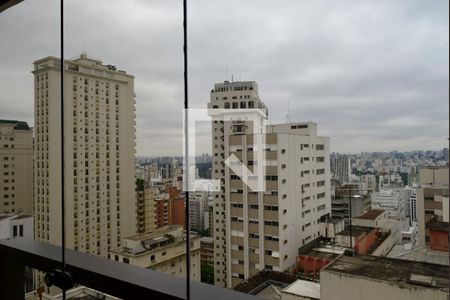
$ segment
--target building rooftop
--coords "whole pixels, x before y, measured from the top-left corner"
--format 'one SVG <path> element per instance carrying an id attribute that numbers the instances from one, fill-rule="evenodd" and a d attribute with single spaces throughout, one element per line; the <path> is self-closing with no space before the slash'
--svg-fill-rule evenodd
<path id="1" fill-rule="evenodd" d="M 14 125 L 14 129 L 19 130 L 28 130 L 30 129 L 27 123 L 28 122 L 23 121 L 11 120 L 0 119 L 0 124 L 10 125 Z"/>
<path id="2" fill-rule="evenodd" d="M 427 229 L 431 229 L 437 231 L 444 231 L 449 232 L 450 230 L 449 226 L 450 226 L 449 222 L 447 222 L 437 221 L 432 219 L 426 223 L 426 227 Z"/>
<path id="3" fill-rule="evenodd" d="M 354 218 L 358 219 L 373 220 L 374 220 L 384 212 L 384 210 L 382 209 L 371 209 L 367 211 L 367 212 L 360 216 Z"/>
<path id="4" fill-rule="evenodd" d="M 303 280 L 296 280 L 296 281 L 281 291 L 284 293 L 286 293 L 298 296 L 306 297 L 314 299 L 320 299 L 320 285 L 319 283 Z"/>
<path id="5" fill-rule="evenodd" d="M 124 238 L 124 246 L 110 251 L 113 253 L 119 254 L 130 257 L 134 257 L 144 255 L 156 251 L 160 251 L 169 247 L 178 246 L 185 243 L 186 238 L 186 234 L 181 225 L 173 225 L 169 226 L 166 226 L 155 230 L 151 232 L 135 235 L 131 237 Z M 201 238 L 198 234 L 191 233 L 190 238 L 192 240 Z"/>
<path id="6" fill-rule="evenodd" d="M 405 245 L 400 244 L 396 244 L 390 251 L 387 256 L 393 258 L 414 261 L 424 262 L 449 266 L 449 257 L 448 253 L 444 252 L 436 251 L 431 250 L 426 247 L 417 247 L 412 249 L 408 249 L 403 246 Z"/>
<path id="7" fill-rule="evenodd" d="M 201 237 L 200 240 L 201 242 L 206 243 L 213 243 L 214 241 L 215 240 L 211 237 L 209 237 L 203 236 L 205 237 Z"/>
<path id="8" fill-rule="evenodd" d="M 248 278 L 248 279 L 234 287 L 234 290 L 249 294 L 261 296 L 261 292 L 263 295 L 265 290 L 270 286 L 282 287 L 281 289 L 286 287 L 292 283 L 297 280 L 297 276 L 293 274 L 268 270 L 264 270 L 260 272 Z M 268 288 L 273 289 L 274 288 Z"/>
<path id="9" fill-rule="evenodd" d="M 322 270 L 322 272 L 332 272 L 344 274 L 352 276 L 362 277 L 373 280 L 377 280 L 400 285 L 413 287 L 422 286 L 439 289 L 448 289 L 449 283 L 449 270 L 448 266 L 412 261 L 382 257 L 372 256 L 364 256 L 362 255 L 353 257 L 344 255 L 337 259 Z"/>
<path id="10" fill-rule="evenodd" d="M 130 237 L 128 237 L 125 239 L 136 241 L 141 241 L 150 239 L 164 235 L 174 231 L 178 229 L 183 226 L 177 225 L 169 225 L 171 226 L 166 226 L 155 230 L 153 231 L 135 235 Z"/>
<path id="11" fill-rule="evenodd" d="M 352 236 L 355 237 L 359 236 L 363 234 L 367 234 L 371 232 L 375 229 L 374 227 L 360 226 L 352 225 Z M 342 235 L 346 236 L 350 235 L 350 230 L 349 226 L 346 226 L 344 230 L 338 233 L 337 235 Z"/>
<path id="12" fill-rule="evenodd" d="M 0 214 L 0 221 L 10 218 L 10 220 L 17 220 L 29 218 L 32 218 L 32 216 L 30 215 L 14 213 L 10 213 L 12 214 Z"/>

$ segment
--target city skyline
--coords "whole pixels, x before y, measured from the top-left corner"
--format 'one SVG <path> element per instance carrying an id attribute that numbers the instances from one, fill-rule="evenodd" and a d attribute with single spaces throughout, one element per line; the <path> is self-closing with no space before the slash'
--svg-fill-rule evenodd
<path id="1" fill-rule="evenodd" d="M 190 98 L 192 107 L 205 108 L 208 99 L 207 88 L 214 83 L 229 79 L 256 80 L 271 114 L 270 124 L 285 123 L 288 110 L 292 122 L 312 121 L 322 125 L 319 134 L 330 136 L 331 152 L 349 153 L 373 151 L 441 149 L 448 144 L 448 3 L 439 6 L 428 5 L 415 1 L 404 3 L 380 2 L 376 4 L 367 2 L 350 6 L 325 3 L 286 2 L 275 7 L 263 0 L 257 8 L 245 2 L 230 6 L 225 2 L 210 4 L 192 3 L 189 13 L 192 21 L 189 26 L 190 54 Z M 66 52 L 70 58 L 86 50 L 91 57 L 101 57 L 105 64 L 114 63 L 136 75 L 137 127 L 137 155 L 181 155 L 182 143 L 182 114 L 181 110 L 182 96 L 181 15 L 181 3 L 153 2 L 149 4 L 143 1 L 109 5 L 107 12 L 102 9 L 104 2 L 93 3 L 67 3 Z M 23 2 L 18 9 L 8 10 L 1 15 L 0 26 L 5 53 L 0 67 L 10 75 L 0 83 L 3 92 L 0 101 L 2 108 L 2 118 L 24 120 L 32 125 L 32 76 L 29 72 L 31 62 L 40 57 L 58 54 L 58 42 L 49 42 L 57 37 L 57 8 L 48 5 L 49 9 L 42 10 L 40 4 Z M 28 30 L 31 25 L 35 34 L 18 43 L 14 37 Z M 91 31 L 89 26 L 100 14 L 104 21 Z M 213 12 L 229 9 L 230 14 L 220 16 Z M 19 19 L 28 19 L 27 26 L 15 23 Z M 126 23 L 120 15 L 131 10 Z M 210 44 L 203 42 L 206 35 L 216 42 Z M 242 17 L 248 14 L 255 16 L 251 22 Z M 204 138 L 199 138 L 200 143 L 207 141 L 209 134 L 205 133 Z M 122 51 L 117 51 L 117 45 L 126 45 Z M 259 34 L 260 30 L 266 33 L 263 39 Z M 160 60 L 163 56 L 171 59 Z"/>

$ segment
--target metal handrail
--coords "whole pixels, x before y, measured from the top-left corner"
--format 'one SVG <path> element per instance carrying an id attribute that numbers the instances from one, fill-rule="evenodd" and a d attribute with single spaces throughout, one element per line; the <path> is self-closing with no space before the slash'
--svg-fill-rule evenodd
<path id="1" fill-rule="evenodd" d="M 186 299 L 186 280 L 152 270 L 114 261 L 101 257 L 66 249 L 66 270 L 71 273 L 76 283 L 122 299 Z M 60 247 L 34 240 L 22 238 L 21 239 L 5 240 L 0 241 L 0 299 L 17 300 L 23 300 L 25 296 L 25 279 L 24 274 L 25 266 L 44 272 L 49 272 L 61 267 L 61 251 Z M 230 299 L 239 300 L 255 300 L 254 296 L 198 282 L 191 281 L 191 291 L 192 299 L 207 300 L 211 299 L 220 300 Z"/>

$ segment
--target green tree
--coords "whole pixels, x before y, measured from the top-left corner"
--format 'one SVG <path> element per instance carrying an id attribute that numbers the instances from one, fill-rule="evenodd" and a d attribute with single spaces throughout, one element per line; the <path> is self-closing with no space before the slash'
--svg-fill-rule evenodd
<path id="1" fill-rule="evenodd" d="M 214 284 L 214 267 L 206 263 L 201 263 L 201 282 L 207 283 L 210 284 Z"/>
<path id="2" fill-rule="evenodd" d="M 136 189 L 141 191 L 144 190 L 144 180 L 142 179 L 136 179 Z"/>

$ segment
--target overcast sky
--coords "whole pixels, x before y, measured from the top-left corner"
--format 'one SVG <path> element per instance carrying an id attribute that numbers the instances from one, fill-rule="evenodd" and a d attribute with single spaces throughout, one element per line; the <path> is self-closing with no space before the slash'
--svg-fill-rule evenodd
<path id="1" fill-rule="evenodd" d="M 258 81 L 259 95 L 268 107 L 271 123 L 284 122 L 290 105 L 290 121 L 313 121 L 318 123 L 319 134 L 331 137 L 331 151 L 344 152 L 432 149 L 442 149 L 447 143 L 449 114 L 449 45 L 448 0 L 422 1 L 358 1 L 190 0 L 189 5 L 189 36 L 190 98 L 192 107 L 206 107 L 213 84 L 229 78 Z M 73 58 L 83 51 L 107 64 L 113 64 L 134 75 L 137 100 L 137 155 L 172 155 L 181 153 L 183 92 L 182 67 L 182 0 L 95 0 L 66 0 L 66 55 Z M 46 56 L 59 54 L 58 0 L 26 1 L 0 14 L 0 118 L 25 120 L 33 124 L 33 92 L 32 61 Z M 199 139 L 199 151 L 205 152 L 210 149 L 209 135 Z"/>

